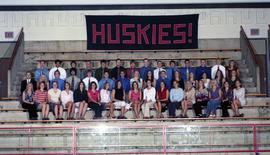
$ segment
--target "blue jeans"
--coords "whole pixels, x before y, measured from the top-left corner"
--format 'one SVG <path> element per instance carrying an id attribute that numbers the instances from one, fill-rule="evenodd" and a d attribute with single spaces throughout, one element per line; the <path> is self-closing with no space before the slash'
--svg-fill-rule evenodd
<path id="1" fill-rule="evenodd" d="M 213 99 L 209 100 L 209 102 L 207 104 L 207 113 L 206 113 L 208 117 L 211 113 L 212 114 L 216 115 L 216 110 L 220 104 L 222 102 L 218 99 L 219 100 L 215 99 Z"/>

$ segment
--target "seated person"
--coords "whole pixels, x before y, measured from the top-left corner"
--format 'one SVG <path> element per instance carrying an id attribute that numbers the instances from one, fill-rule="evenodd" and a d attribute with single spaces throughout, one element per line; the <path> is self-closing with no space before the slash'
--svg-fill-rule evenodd
<path id="1" fill-rule="evenodd" d="M 189 73 L 189 76 L 188 81 L 190 81 L 194 89 L 195 87 L 196 89 L 197 84 L 197 80 L 196 80 L 193 72 Z"/>
<path id="2" fill-rule="evenodd" d="M 100 97 L 98 89 L 97 91 L 97 86 L 95 82 L 91 82 L 91 89 L 88 90 L 88 107 L 92 109 L 93 109 L 94 113 L 95 113 L 93 119 L 98 119 L 102 118 L 102 106 L 100 102 Z"/>
<path id="3" fill-rule="evenodd" d="M 45 82 L 40 82 L 38 88 L 35 92 L 34 99 L 34 103 L 37 109 L 37 110 L 41 110 L 42 114 L 42 120 L 49 120 L 48 116 L 49 112 L 48 97 L 47 86 L 46 88 Z"/>
<path id="4" fill-rule="evenodd" d="M 73 92 L 74 91 L 70 90 L 70 85 L 67 81 L 65 84 L 65 88 L 61 93 L 61 100 L 63 107 L 67 108 L 67 120 L 73 120 L 74 118 L 74 112 L 75 108 L 73 96 Z"/>
<path id="5" fill-rule="evenodd" d="M 204 84 L 204 87 L 208 90 L 210 87 L 210 80 L 211 79 L 207 78 L 207 73 L 202 73 L 200 81 L 201 80 L 202 80 Z"/>
<path id="6" fill-rule="evenodd" d="M 157 92 L 157 98 L 156 96 L 157 103 L 155 104 L 157 111 L 157 118 L 164 118 L 164 117 L 162 113 L 166 111 L 169 100 L 169 92 L 164 81 L 161 81 L 160 83 L 160 87 Z"/>
<path id="7" fill-rule="evenodd" d="M 70 89 L 71 91 L 75 91 L 78 86 L 78 85 L 80 81 L 80 79 L 77 75 L 77 70 L 75 68 L 71 68 L 70 71 L 70 76 L 66 79 L 66 83 L 67 81 L 70 85 Z"/>
<path id="8" fill-rule="evenodd" d="M 132 105 L 135 116 L 134 117 L 135 119 L 139 119 L 140 117 L 140 108 L 141 104 L 142 96 L 141 90 L 139 89 L 138 84 L 135 80 L 132 84 L 132 90 L 129 91 L 129 97 L 130 105 Z"/>
<path id="9" fill-rule="evenodd" d="M 217 85 L 217 84 L 216 80 L 212 80 L 211 83 L 211 87 L 209 91 L 209 100 L 207 104 L 207 117 L 211 118 L 215 118 L 216 116 L 216 110 L 218 106 L 219 106 L 221 102 L 222 94 L 221 90 Z"/>
<path id="10" fill-rule="evenodd" d="M 33 85 L 32 83 L 28 83 L 26 89 L 23 91 L 22 96 L 22 106 L 23 108 L 28 110 L 29 116 L 29 120 L 37 120 L 38 118 L 38 116 L 36 108 L 34 104 L 34 92 Z"/>
<path id="11" fill-rule="evenodd" d="M 55 80 L 52 84 L 52 88 L 50 90 L 49 88 L 48 94 L 48 98 L 50 109 L 54 113 L 56 121 L 57 120 L 63 120 L 63 104 L 62 106 L 60 99 L 61 95 L 61 91 L 62 90 L 58 89 L 58 84 Z"/>
<path id="12" fill-rule="evenodd" d="M 233 88 L 233 96 L 232 109 L 234 113 L 234 117 L 243 117 L 244 115 L 243 113 L 239 113 L 239 107 L 240 107 L 246 104 L 245 92 L 245 88 L 242 87 L 241 82 L 240 80 L 236 80 L 235 85 L 236 86 L 234 90 Z"/>
<path id="13" fill-rule="evenodd" d="M 48 80 L 45 75 L 41 75 L 39 80 L 37 84 L 38 87 L 40 83 L 43 82 L 45 83 L 46 87 L 46 88 L 50 88 L 50 84 Z"/>
<path id="14" fill-rule="evenodd" d="M 113 109 L 112 105 L 113 107 L 111 96 L 111 92 L 109 88 L 110 88 L 110 84 L 107 82 L 106 82 L 103 87 L 104 88 L 100 90 L 100 102 L 102 106 L 102 110 L 106 110 L 106 107 L 109 107 L 110 110 L 107 112 L 106 117 L 109 118 L 113 118 L 111 117 L 115 115 L 113 115 L 114 113 Z"/>
<path id="15" fill-rule="evenodd" d="M 61 74 L 60 76 L 60 71 L 56 70 L 54 74 L 54 76 L 55 78 L 50 81 L 50 88 L 53 88 L 53 82 L 55 82 L 56 80 L 58 87 L 58 89 L 62 90 L 60 91 L 64 90 L 64 80 L 62 79 L 60 79 Z"/>
<path id="16" fill-rule="evenodd" d="M 216 73 L 215 80 L 217 84 L 217 87 L 222 88 L 225 81 L 226 81 L 221 71 L 222 70 L 218 70 Z"/>
<path id="17" fill-rule="evenodd" d="M 233 91 L 230 87 L 228 81 L 227 80 L 224 84 L 224 87 L 222 89 L 222 101 L 221 105 L 222 111 L 222 117 L 229 117 L 228 107 L 230 106 L 233 107 L 231 106 L 233 99 Z"/>
<path id="18" fill-rule="evenodd" d="M 149 119 L 150 117 L 150 107 L 152 107 L 155 103 L 156 105 L 156 90 L 153 86 L 152 88 L 152 83 L 149 79 L 147 82 L 147 87 L 144 89 L 143 94 L 143 103 L 142 107 L 143 117 L 145 119 Z"/>
<path id="19" fill-rule="evenodd" d="M 80 82 L 78 85 L 78 87 L 74 92 L 74 98 L 75 108 L 77 108 L 79 107 L 79 113 L 76 118 L 79 119 L 84 120 L 85 118 L 86 111 L 88 106 L 88 96 L 87 92 L 85 88 L 84 82 Z M 77 113 L 76 109 L 75 109 L 75 113 Z"/>
<path id="20" fill-rule="evenodd" d="M 180 105 L 182 100 L 183 100 L 184 92 L 182 88 L 179 88 L 179 84 L 178 81 L 173 81 L 173 87 L 170 92 L 170 101 L 168 105 L 169 113 L 169 118 L 175 118 L 176 116 L 175 112 L 176 110 Z"/>
<path id="21" fill-rule="evenodd" d="M 231 89 L 234 89 L 236 87 L 235 82 L 238 80 L 240 80 L 238 76 L 237 77 L 237 72 L 234 70 L 232 70 L 230 74 L 231 74 L 229 78 L 228 76 L 228 82 Z"/>
<path id="22" fill-rule="evenodd" d="M 121 113 L 119 117 L 118 115 L 118 119 L 126 119 L 125 114 L 128 110 L 130 107 L 130 105 L 125 102 L 125 93 L 123 88 L 122 85 L 121 81 L 116 81 L 115 85 L 115 89 L 113 89 L 112 94 L 112 101 L 114 106 L 111 107 L 114 108 L 110 111 L 114 111 L 115 106 L 117 108 L 121 108 Z M 113 113 L 112 116 L 113 119 L 115 117 Z"/>
<path id="23" fill-rule="evenodd" d="M 196 100 L 195 99 L 195 90 L 190 81 L 187 81 L 186 83 L 186 87 L 184 93 L 184 100 L 182 102 L 182 111 L 180 117 L 183 118 L 188 118 L 187 112 L 189 107 L 190 107 L 194 106 L 192 105 L 195 104 Z"/>
<path id="24" fill-rule="evenodd" d="M 204 82 L 201 80 L 199 80 L 197 89 L 195 94 L 196 102 L 193 106 L 196 117 L 201 118 L 203 117 L 202 110 L 202 106 L 206 107 L 209 99 L 208 94 L 208 92 L 204 85 Z"/>
<path id="25" fill-rule="evenodd" d="M 182 78 L 180 71 L 176 71 L 175 73 L 174 71 L 174 76 L 172 82 L 175 81 L 177 81 L 179 85 L 180 89 L 181 87 L 183 91 L 185 87 L 184 80 Z"/>
<path id="26" fill-rule="evenodd" d="M 65 80 L 67 76 L 66 71 L 64 68 L 60 67 L 62 62 L 60 60 L 56 60 L 55 63 L 55 67 L 51 68 L 49 74 L 49 79 L 51 82 L 54 78 L 55 80 L 55 75 L 54 75 L 56 70 L 58 70 L 60 73 L 60 77 L 59 78 L 63 80 Z"/>

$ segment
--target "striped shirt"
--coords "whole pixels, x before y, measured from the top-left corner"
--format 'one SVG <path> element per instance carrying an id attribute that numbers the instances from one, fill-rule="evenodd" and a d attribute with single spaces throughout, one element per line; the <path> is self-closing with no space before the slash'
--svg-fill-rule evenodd
<path id="1" fill-rule="evenodd" d="M 35 98 L 35 102 L 39 103 L 46 102 L 47 102 L 48 98 L 48 92 L 47 91 L 43 91 L 43 92 L 40 90 L 36 90 L 34 98 Z"/>

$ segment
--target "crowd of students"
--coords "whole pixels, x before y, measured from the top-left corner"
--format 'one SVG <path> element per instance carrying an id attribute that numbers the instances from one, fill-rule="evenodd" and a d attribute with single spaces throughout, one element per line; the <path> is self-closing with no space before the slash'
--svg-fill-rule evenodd
<path id="1" fill-rule="evenodd" d="M 215 66 L 209 67 L 206 66 L 206 60 L 201 60 L 199 67 L 193 67 L 190 60 L 185 60 L 185 66 L 178 68 L 176 62 L 172 60 L 166 69 L 163 62 L 158 61 L 156 68 L 152 68 L 148 59 L 144 59 L 144 65 L 140 68 L 136 68 L 135 62 L 131 60 L 129 69 L 124 68 L 120 59 L 117 59 L 115 68 L 109 69 L 107 61 L 101 61 L 100 68 L 93 70 L 90 60 L 86 62 L 86 68 L 81 70 L 77 68 L 76 62 L 72 61 L 69 69 L 62 68 L 60 59 L 55 61 L 55 66 L 49 70 L 46 66 L 44 61 L 39 61 L 39 67 L 36 69 L 34 79 L 31 75 L 31 72 L 27 72 L 26 79 L 21 82 L 21 91 L 22 107 L 29 110 L 29 120 L 38 120 L 37 110 L 42 112 L 42 120 L 49 120 L 48 116 L 50 111 L 54 114 L 56 120 L 63 120 L 63 110 L 67 108 L 67 114 L 66 116 L 68 120 L 79 119 L 84 119 L 88 108 L 92 109 L 95 113 L 93 118 L 98 119 L 104 117 L 111 118 L 115 118 L 114 109 L 119 107 L 121 110 L 120 115 L 116 118 L 125 119 L 125 113 L 132 107 L 134 118 L 137 119 L 141 118 L 141 114 L 146 119 L 154 117 L 149 113 L 152 106 L 156 111 L 156 118 L 164 118 L 164 113 L 168 108 L 168 116 L 171 118 L 188 118 L 187 112 L 189 108 L 194 108 L 195 117 L 217 117 L 216 110 L 220 105 L 222 109 L 222 117 L 229 117 L 228 107 L 231 107 L 234 117 L 243 117 L 243 114 L 239 112 L 239 107 L 245 105 L 245 90 L 242 86 L 239 78 L 240 74 L 239 70 L 235 61 L 231 60 L 227 67 L 221 64 L 221 60 L 217 58 Z M 102 117 L 102 112 L 108 107 L 107 115 Z M 181 109 L 181 114 L 177 117 L 175 109 Z M 203 107 L 205 112 L 203 113 Z"/>

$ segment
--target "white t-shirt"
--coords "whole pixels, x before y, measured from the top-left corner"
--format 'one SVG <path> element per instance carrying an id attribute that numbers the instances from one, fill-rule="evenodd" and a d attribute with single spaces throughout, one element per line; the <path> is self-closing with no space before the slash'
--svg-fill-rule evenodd
<path id="1" fill-rule="evenodd" d="M 89 77 L 91 78 L 87 77 L 83 79 L 83 81 L 85 85 L 85 89 L 88 90 L 88 86 L 89 82 L 90 79 L 90 83 L 95 82 L 97 86 L 97 91 L 99 89 L 99 85 L 97 79 L 93 77 Z"/>
<path id="2" fill-rule="evenodd" d="M 154 87 L 149 88 L 151 89 L 146 88 L 144 89 L 143 94 L 143 99 L 148 101 L 151 100 L 152 102 L 156 102 L 156 91 Z"/>
<path id="3" fill-rule="evenodd" d="M 61 100 L 62 104 L 66 104 L 68 102 L 73 102 L 74 101 L 73 98 L 73 93 L 70 89 L 68 93 L 64 90 L 61 92 Z"/>
<path id="4" fill-rule="evenodd" d="M 111 92 L 108 90 L 103 89 L 100 91 L 101 101 L 99 102 L 103 103 L 106 103 L 111 102 Z"/>
<path id="5" fill-rule="evenodd" d="M 58 88 L 56 92 L 55 93 L 53 89 L 51 89 L 48 91 L 48 95 L 50 95 L 52 103 L 53 102 L 60 102 L 61 92 L 60 88 L 59 90 Z"/>
<path id="6" fill-rule="evenodd" d="M 214 65 L 211 69 L 211 78 L 214 79 L 215 79 L 216 71 L 217 73 L 218 69 L 222 72 L 224 79 L 226 76 L 226 70 L 224 66 L 220 65 Z"/>

